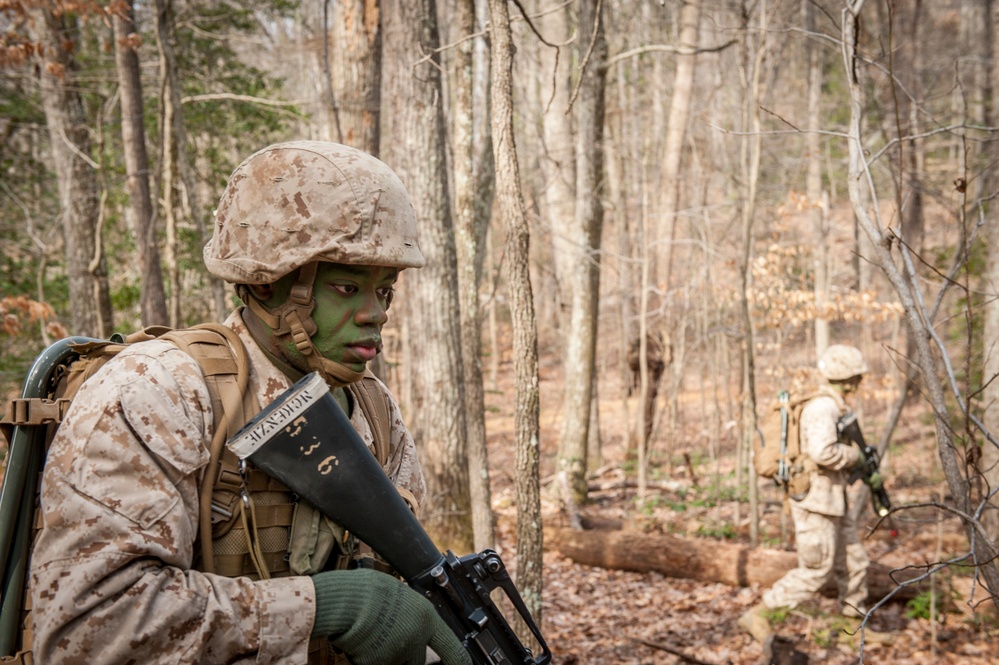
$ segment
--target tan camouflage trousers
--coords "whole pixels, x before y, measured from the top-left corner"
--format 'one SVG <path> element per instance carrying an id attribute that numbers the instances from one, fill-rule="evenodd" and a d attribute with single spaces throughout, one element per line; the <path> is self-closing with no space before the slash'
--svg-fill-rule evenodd
<path id="1" fill-rule="evenodd" d="M 849 515 L 834 517 L 805 510 L 791 502 L 791 513 L 795 528 L 798 559 L 798 567 L 788 572 L 761 596 L 764 603 L 768 608 L 787 607 L 792 608 L 807 600 L 831 579 L 835 579 L 841 607 L 866 611 L 868 555 L 859 540 L 855 521 Z"/>

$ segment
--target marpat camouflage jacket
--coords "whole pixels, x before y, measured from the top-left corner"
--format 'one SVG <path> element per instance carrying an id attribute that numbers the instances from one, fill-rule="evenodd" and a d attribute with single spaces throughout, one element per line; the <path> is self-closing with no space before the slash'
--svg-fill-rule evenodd
<path id="1" fill-rule="evenodd" d="M 155 340 L 128 347 L 82 387 L 53 442 L 44 473 L 41 498 L 45 522 L 32 558 L 31 575 L 35 662 L 51 665 L 62 663 L 135 663 L 141 665 L 188 663 L 304 663 L 315 612 L 314 586 L 308 578 L 299 576 L 257 581 L 246 578 L 228 578 L 191 570 L 199 521 L 199 487 L 209 456 L 213 419 L 209 394 L 196 361 L 167 341 Z M 385 470 L 396 485 L 407 488 L 422 503 L 426 490 L 411 436 L 403 423 L 397 402 L 388 395 L 392 418 L 391 455 Z M 262 406 L 268 404 L 292 383 L 270 363 L 246 330 L 237 310 L 225 322 L 244 340 L 251 362 L 250 386 Z M 374 437 L 359 408 L 354 408 L 351 421 L 370 447 Z"/>
<path id="2" fill-rule="evenodd" d="M 811 400 L 803 407 L 800 420 L 800 440 L 802 452 L 807 453 L 819 468 L 811 473 L 809 491 L 797 505 L 812 512 L 832 516 L 843 516 L 846 510 L 846 492 L 849 470 L 859 461 L 859 450 L 853 444 L 842 442 L 837 426 L 839 418 L 847 412 L 848 408 L 842 397 L 829 387 L 822 387 L 821 395 Z"/>

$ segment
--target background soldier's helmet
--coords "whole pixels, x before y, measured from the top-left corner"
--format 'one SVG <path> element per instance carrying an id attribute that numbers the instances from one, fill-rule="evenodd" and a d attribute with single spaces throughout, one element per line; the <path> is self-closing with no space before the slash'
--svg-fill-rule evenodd
<path id="1" fill-rule="evenodd" d="M 864 374 L 870 370 L 866 363 L 860 350 L 852 345 L 830 345 L 822 355 L 818 363 L 818 368 L 820 372 L 827 380 L 836 381 L 846 380 Z"/>
<path id="2" fill-rule="evenodd" d="M 418 246 L 416 216 L 406 191 L 398 176 L 381 161 L 357 149 L 331 142 L 297 141 L 272 145 L 250 156 L 233 171 L 216 211 L 213 235 L 203 252 L 208 271 L 225 281 L 238 284 L 270 284 L 301 266 L 317 261 L 402 268 L 423 266 L 425 260 Z"/>

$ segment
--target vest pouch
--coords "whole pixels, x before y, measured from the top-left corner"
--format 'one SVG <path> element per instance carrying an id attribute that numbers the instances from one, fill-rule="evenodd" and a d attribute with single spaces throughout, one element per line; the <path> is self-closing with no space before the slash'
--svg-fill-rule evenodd
<path id="1" fill-rule="evenodd" d="M 336 543 L 343 539 L 344 529 L 322 514 L 313 506 L 305 500 L 299 500 L 296 505 L 293 517 L 288 548 L 290 571 L 295 575 L 311 575 L 322 571 Z"/>
<path id="2" fill-rule="evenodd" d="M 803 454 L 795 461 L 790 470 L 790 477 L 787 484 L 787 492 L 789 497 L 794 500 L 799 501 L 805 498 L 810 489 L 811 483 L 811 473 L 818 470 L 818 466 L 807 454 Z"/>

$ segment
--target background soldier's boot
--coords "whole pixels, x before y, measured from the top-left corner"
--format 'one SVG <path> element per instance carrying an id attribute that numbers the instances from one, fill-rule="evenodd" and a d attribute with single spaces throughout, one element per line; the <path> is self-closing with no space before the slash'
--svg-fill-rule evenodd
<path id="1" fill-rule="evenodd" d="M 769 621 L 765 615 L 768 609 L 764 603 L 759 603 L 742 614 L 738 621 L 738 625 L 754 637 L 753 638 L 762 643 L 773 634 L 773 630 L 770 625 Z"/>

